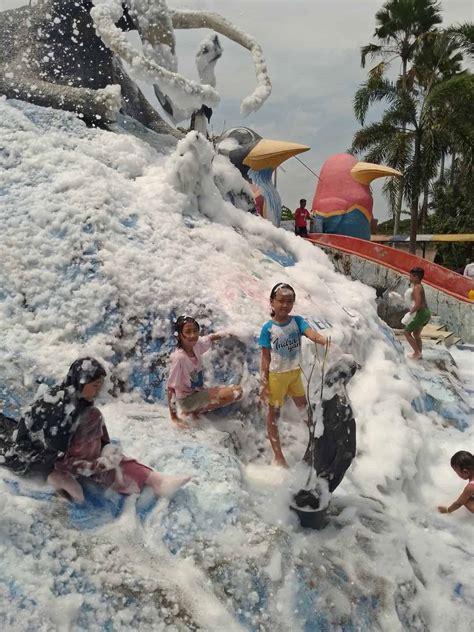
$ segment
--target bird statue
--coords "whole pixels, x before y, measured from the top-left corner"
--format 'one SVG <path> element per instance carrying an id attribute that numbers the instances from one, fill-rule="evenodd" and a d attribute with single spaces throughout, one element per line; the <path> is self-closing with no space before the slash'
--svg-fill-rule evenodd
<path id="1" fill-rule="evenodd" d="M 309 150 L 308 146 L 282 141 L 272 140 L 263 138 L 253 130 L 245 127 L 239 127 L 227 130 L 216 140 L 216 146 L 219 153 L 226 155 L 234 166 L 238 168 L 244 178 L 252 183 L 257 207 L 261 207 L 261 214 L 276 226 L 280 226 L 282 205 L 280 196 L 272 181 L 272 176 L 276 168 L 290 157 Z"/>
<path id="2" fill-rule="evenodd" d="M 196 57 L 196 63 L 200 80 L 203 85 L 216 86 L 215 67 L 217 62 L 222 56 L 223 50 L 217 33 L 205 38 L 201 42 Z M 213 112 L 211 108 L 204 104 L 199 109 L 194 111 L 191 116 L 190 130 L 195 130 L 201 133 L 207 138 L 209 138 L 208 126 Z"/>
<path id="3" fill-rule="evenodd" d="M 326 525 L 325 516 L 331 495 L 341 482 L 345 474 L 356 454 L 356 424 L 349 398 L 346 391 L 346 385 L 360 367 L 351 354 L 342 354 L 322 377 L 320 401 L 310 404 L 309 415 L 310 423 L 308 444 L 303 460 L 309 465 L 310 471 L 306 484 L 293 497 L 290 508 L 297 513 L 302 526 L 319 529 Z M 316 408 L 322 412 L 322 428 L 316 420 Z"/>
<path id="4" fill-rule="evenodd" d="M 360 367 L 351 355 L 347 354 L 341 356 L 327 372 L 324 379 L 325 393 L 322 403 L 323 422 L 324 430 L 318 438 L 310 434 L 309 440 L 304 460 L 314 468 L 319 478 L 327 479 L 329 492 L 332 493 L 341 482 L 356 453 L 356 425 L 351 405 L 346 390 L 346 385 Z"/>
<path id="5" fill-rule="evenodd" d="M 370 241 L 373 201 L 370 184 L 374 179 L 381 177 L 401 177 L 401 173 L 395 169 L 381 165 L 360 161 L 350 154 L 341 154 L 331 155 L 325 162 L 321 169 L 318 183 L 312 205 L 312 212 L 315 216 L 316 232 L 338 234 L 363 239 Z"/>

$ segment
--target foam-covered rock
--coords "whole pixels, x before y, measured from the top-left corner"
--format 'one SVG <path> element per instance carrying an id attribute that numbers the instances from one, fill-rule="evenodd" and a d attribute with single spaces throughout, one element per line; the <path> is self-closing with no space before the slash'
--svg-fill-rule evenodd
<path id="1" fill-rule="evenodd" d="M 161 154 L 135 136 L 88 128 L 72 115 L 0 99 L 2 265 L 0 269 L 0 396 L 13 415 L 34 396 L 39 384 L 63 378 L 70 363 L 80 355 L 94 355 L 106 365 L 110 377 L 100 404 L 112 437 L 120 439 L 124 452 L 166 473 L 191 472 L 194 480 L 169 502 L 88 493 L 91 503 L 97 497 L 96 522 L 55 499 L 42 481 L 20 480 L 1 469 L 2 512 L 0 541 L 2 612 L 9 627 L 52 627 L 204 630 L 395 629 L 463 629 L 472 612 L 474 579 L 465 543 L 471 538 L 467 518 L 460 512 L 448 518 L 436 515 L 435 505 L 460 487 L 449 467 L 449 454 L 473 442 L 468 403 L 459 403 L 464 385 L 459 381 L 451 392 L 466 425 L 445 428 L 441 410 L 426 411 L 423 382 L 440 373 L 429 349 L 420 371 L 405 361 L 402 347 L 377 316 L 374 291 L 335 272 L 325 253 L 295 236 L 233 206 L 222 197 L 223 165 L 220 161 L 216 187 L 212 146 L 201 136 L 191 132 L 170 155 Z M 302 532 L 288 506 L 293 479 L 272 466 L 258 398 L 258 332 L 267 318 L 270 287 L 281 281 L 292 283 L 298 296 L 294 312 L 308 318 L 362 365 L 347 387 L 357 425 L 359 451 L 331 506 L 329 527 L 323 532 Z M 206 382 L 238 381 L 244 386 L 244 401 L 230 410 L 208 416 L 202 427 L 185 434 L 171 428 L 163 402 L 167 359 L 174 346 L 173 319 L 182 312 L 196 316 L 205 332 L 226 330 L 235 337 L 216 344 L 205 357 Z M 300 461 L 307 440 L 305 427 L 289 403 L 281 421 L 284 449 L 292 466 Z M 315 364 L 309 395 L 318 398 L 321 365 L 312 345 L 304 341 L 303 370 L 307 376 Z M 439 402 L 445 398 L 450 371 L 444 374 Z"/>

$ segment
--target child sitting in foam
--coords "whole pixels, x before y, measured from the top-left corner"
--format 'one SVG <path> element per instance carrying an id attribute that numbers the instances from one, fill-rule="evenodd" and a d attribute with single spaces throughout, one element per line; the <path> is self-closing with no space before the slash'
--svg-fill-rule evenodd
<path id="1" fill-rule="evenodd" d="M 167 392 L 171 419 L 178 427 L 186 428 L 188 424 L 182 418 L 186 416 L 195 415 L 228 405 L 242 398 L 242 389 L 240 385 L 219 386 L 204 388 L 203 368 L 201 357 L 205 352 L 209 350 L 213 341 L 220 340 L 230 334 L 216 334 L 200 337 L 200 327 L 197 321 L 192 317 L 183 315 L 178 318 L 175 325 L 178 347 L 171 357 Z"/>

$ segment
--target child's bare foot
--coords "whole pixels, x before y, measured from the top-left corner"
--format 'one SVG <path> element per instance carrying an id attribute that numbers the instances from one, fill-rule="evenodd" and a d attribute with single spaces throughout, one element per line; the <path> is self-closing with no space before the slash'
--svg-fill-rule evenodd
<path id="1" fill-rule="evenodd" d="M 71 476 L 54 470 L 48 477 L 47 480 L 48 484 L 54 488 L 58 494 L 72 502 L 80 503 L 84 503 L 84 494 L 81 485 Z"/>
<path id="2" fill-rule="evenodd" d="M 422 354 L 418 353 L 411 353 L 412 354 L 408 354 L 407 358 L 408 356 L 409 359 L 418 360 L 422 359 Z"/>
<path id="3" fill-rule="evenodd" d="M 175 418 L 177 419 L 172 419 L 172 423 L 178 428 L 182 430 L 189 429 L 190 429 L 190 424 L 187 422 L 181 419 Z"/>
<path id="4" fill-rule="evenodd" d="M 152 472 L 146 481 L 147 485 L 151 486 L 156 495 L 160 496 L 169 497 L 173 495 L 177 490 L 191 480 L 191 476 L 166 476 L 158 472 Z"/>
<path id="5" fill-rule="evenodd" d="M 273 465 L 274 465 L 287 469 L 289 469 L 289 467 L 284 457 L 280 457 L 282 458 L 275 458 L 273 461 Z"/>
<path id="6" fill-rule="evenodd" d="M 183 415 L 184 419 L 180 419 L 179 421 L 183 424 L 183 427 L 191 428 L 194 425 L 199 421 L 201 416 L 201 412 L 190 412 L 188 413 L 183 413 Z"/>

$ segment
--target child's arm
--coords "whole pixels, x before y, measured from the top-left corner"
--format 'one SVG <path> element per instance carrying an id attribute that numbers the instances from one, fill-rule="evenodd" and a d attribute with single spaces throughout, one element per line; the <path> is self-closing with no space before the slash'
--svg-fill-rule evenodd
<path id="1" fill-rule="evenodd" d="M 466 505 L 466 504 L 470 499 L 472 495 L 473 491 L 472 489 L 472 485 L 467 485 L 464 489 L 460 496 L 448 507 L 442 506 L 438 506 L 438 511 L 441 513 L 451 513 L 455 511 L 461 507 Z"/>
<path id="2" fill-rule="evenodd" d="M 175 389 L 168 386 L 167 392 L 168 396 L 168 405 L 170 412 L 171 421 L 178 426 L 182 426 L 186 427 L 188 425 L 183 420 L 178 417 L 178 410 L 176 407 L 176 394 Z"/>
<path id="3" fill-rule="evenodd" d="M 303 333 L 303 335 L 312 341 L 316 343 L 321 345 L 325 345 L 327 342 L 327 338 L 315 330 L 311 328 L 307 328 Z"/>
<path id="4" fill-rule="evenodd" d="M 171 419 L 175 423 L 180 421 L 177 414 L 176 397 L 174 388 L 168 387 L 167 390 L 168 402 Z"/>
<path id="5" fill-rule="evenodd" d="M 219 333 L 211 334 L 210 333 L 209 338 L 211 342 L 212 342 L 227 338 L 232 336 L 232 334 L 224 332 L 217 332 Z"/>
<path id="6" fill-rule="evenodd" d="M 269 398 L 269 386 L 268 382 L 269 374 L 269 370 L 271 359 L 271 349 L 267 348 L 262 348 L 261 351 L 260 381 L 261 385 L 260 390 L 260 396 L 263 401 L 267 402 Z"/>

